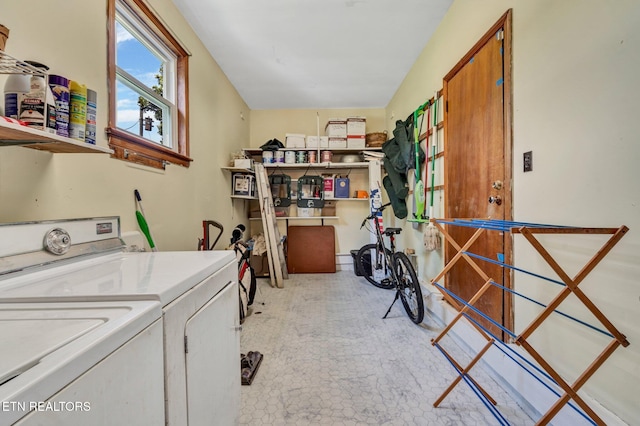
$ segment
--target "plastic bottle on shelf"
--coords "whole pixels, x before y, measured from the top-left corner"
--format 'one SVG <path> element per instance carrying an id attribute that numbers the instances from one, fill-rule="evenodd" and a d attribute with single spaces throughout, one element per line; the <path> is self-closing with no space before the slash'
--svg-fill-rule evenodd
<path id="1" fill-rule="evenodd" d="M 19 95 L 19 119 L 27 124 L 29 127 L 51 133 L 55 133 L 55 121 L 56 113 L 52 94 L 44 75 L 34 74 L 30 78 L 30 92 Z M 33 62 L 27 62 L 45 73 L 49 68 L 45 65 Z"/>
<path id="2" fill-rule="evenodd" d="M 30 74 L 11 74 L 6 80 L 4 88 L 4 115 L 11 118 L 18 119 L 19 111 L 20 96 L 29 92 L 30 90 Z"/>

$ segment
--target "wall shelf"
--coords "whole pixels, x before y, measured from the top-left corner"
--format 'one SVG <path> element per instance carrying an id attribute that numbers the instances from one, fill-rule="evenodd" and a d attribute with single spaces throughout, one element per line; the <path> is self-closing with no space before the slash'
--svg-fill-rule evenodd
<path id="1" fill-rule="evenodd" d="M 0 116 L 0 147 L 5 146 L 20 146 L 33 149 L 55 153 L 103 153 L 112 154 L 113 150 L 71 139 L 72 138 L 63 137 L 4 120 Z M 0 74 L 14 74 L 41 75 L 46 77 L 46 73 L 39 69 L 25 62 L 16 59 L 4 52 L 0 50 Z"/>
<path id="2" fill-rule="evenodd" d="M 381 147 L 350 148 L 331 148 L 325 147 L 319 148 L 311 147 L 313 148 L 308 148 L 282 148 L 278 150 L 283 151 L 330 151 L 337 155 L 346 154 L 350 154 L 359 153 L 365 151 L 382 151 Z M 247 155 L 256 156 L 261 156 L 263 151 L 262 149 L 245 148 L 244 151 Z"/>
<path id="3" fill-rule="evenodd" d="M 335 162 L 329 162 L 325 163 L 264 163 L 265 169 L 274 169 L 278 168 L 287 169 L 307 169 L 305 168 L 314 169 L 345 169 L 368 168 L 369 164 L 368 162 L 355 162 L 351 163 Z"/>
<path id="4" fill-rule="evenodd" d="M 221 167 L 222 170 L 226 170 L 231 172 L 234 173 L 247 173 L 254 174 L 254 171 L 251 169 L 244 168 L 240 168 L 229 166 L 225 167 Z"/>
<path id="5" fill-rule="evenodd" d="M 114 152 L 110 149 L 68 138 L 48 133 L 17 124 L 8 122 L 0 119 L 0 146 L 20 146 L 33 149 L 55 153 L 105 153 L 110 154 Z"/>

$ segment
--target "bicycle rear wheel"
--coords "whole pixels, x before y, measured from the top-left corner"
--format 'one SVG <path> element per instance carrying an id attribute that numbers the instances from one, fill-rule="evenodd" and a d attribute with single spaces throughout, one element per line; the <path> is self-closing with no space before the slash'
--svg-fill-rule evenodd
<path id="1" fill-rule="evenodd" d="M 398 252 L 393 254 L 393 266 L 398 278 L 398 289 L 400 293 L 400 297 L 403 305 L 410 319 L 416 324 L 422 323 L 424 316 L 424 302 L 420 285 L 415 271 L 408 257 L 403 252 Z"/>
<path id="2" fill-rule="evenodd" d="M 363 246 L 358 252 L 356 256 L 356 267 L 362 276 L 370 283 L 377 287 L 385 289 L 389 289 L 396 288 L 391 278 L 391 267 L 387 263 L 386 259 L 383 252 L 379 250 L 377 244 L 372 243 Z M 384 249 L 390 258 L 391 252 L 386 248 Z"/>

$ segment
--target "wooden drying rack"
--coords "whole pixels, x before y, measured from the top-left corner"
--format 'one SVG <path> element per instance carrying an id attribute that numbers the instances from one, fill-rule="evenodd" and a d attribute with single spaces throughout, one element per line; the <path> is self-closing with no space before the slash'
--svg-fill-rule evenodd
<path id="1" fill-rule="evenodd" d="M 561 395 L 552 388 L 544 384 L 559 398 L 535 424 L 546 425 L 567 404 L 587 420 L 598 425 L 605 425 L 604 421 L 590 408 L 577 392 L 611 355 L 620 346 L 626 347 L 630 344 L 626 339 L 578 286 L 605 257 L 628 231 L 626 226 L 615 228 L 589 228 L 477 219 L 431 219 L 434 224 L 457 252 L 438 275 L 430 282 L 442 292 L 445 299 L 453 306 L 459 308 L 457 315 L 432 342 L 457 371 L 458 376 L 433 404 L 436 408 L 462 379 L 468 384 L 502 426 L 509 424 L 495 406 L 496 402 L 468 373 L 492 346 L 496 347 L 541 382 L 538 374 L 555 383 L 565 393 Z M 571 385 L 560 375 L 527 340 L 543 323 L 554 312 L 610 337 L 611 341 Z M 469 248 L 484 234 L 493 231 L 522 235 L 559 277 L 559 281 L 528 272 L 510 265 L 469 252 Z M 494 321 L 473 305 L 492 285 L 545 308 L 518 336 Z M 602 234 L 611 236 L 573 278 L 568 275 L 535 236 L 537 234 Z M 496 282 L 484 272 L 474 259 L 486 261 L 556 283 L 564 287 L 547 306 L 520 294 Z M 487 342 L 465 367 L 461 365 L 439 344 L 441 340 L 463 316 Z M 485 283 L 467 302 L 438 283 L 460 259 L 464 259 L 482 278 Z M 559 306 L 570 294 L 574 294 L 606 330 L 602 330 L 557 310 Z M 469 314 L 472 311 L 491 322 L 508 335 L 536 361 L 538 366 L 533 365 L 494 335 Z M 473 235 L 461 246 L 448 234 L 444 225 L 475 228 Z M 513 355 L 523 360 L 522 365 Z M 571 404 L 570 399 L 582 410 Z M 504 348 L 509 349 L 513 354 L 507 353 Z"/>

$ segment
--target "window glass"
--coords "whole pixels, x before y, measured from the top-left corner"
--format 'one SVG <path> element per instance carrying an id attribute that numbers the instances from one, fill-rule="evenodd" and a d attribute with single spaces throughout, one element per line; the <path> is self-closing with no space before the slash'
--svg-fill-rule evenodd
<path id="1" fill-rule="evenodd" d="M 188 53 L 154 14 L 143 0 L 109 0 L 109 44 L 110 112 L 108 132 L 111 146 L 115 152 L 114 157 L 162 168 L 168 162 L 188 166 L 190 161 L 188 157 L 188 109 L 186 104 L 188 84 Z"/>

